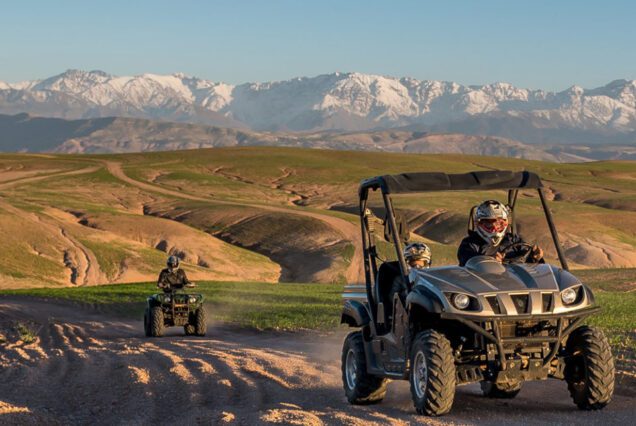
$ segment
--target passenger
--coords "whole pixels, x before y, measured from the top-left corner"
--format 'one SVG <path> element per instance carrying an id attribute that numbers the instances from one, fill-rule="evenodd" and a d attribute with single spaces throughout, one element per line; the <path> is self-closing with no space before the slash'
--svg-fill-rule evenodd
<path id="1" fill-rule="evenodd" d="M 518 235 L 512 233 L 509 226 L 510 212 L 507 206 L 495 200 L 489 200 L 482 203 L 474 209 L 472 220 L 473 229 L 469 229 L 468 234 L 462 241 L 458 249 L 457 255 L 460 266 L 464 266 L 469 259 L 475 256 L 491 256 L 501 263 L 504 259 L 504 251 L 513 244 L 524 243 L 523 239 Z M 543 263 L 543 250 L 534 244 L 532 251 L 528 257 L 526 262 L 535 263 Z M 511 258 L 521 254 L 512 252 Z"/>
<path id="2" fill-rule="evenodd" d="M 179 267 L 179 258 L 171 254 L 167 260 L 167 267 L 161 271 L 158 279 L 157 286 L 165 292 L 169 292 L 175 289 L 180 289 L 186 287 L 194 287 L 194 283 L 189 280 L 184 270 Z"/>
<path id="3" fill-rule="evenodd" d="M 410 268 L 421 269 L 428 268 L 430 265 L 432 256 L 430 248 L 424 243 L 410 243 L 404 248 L 403 253 L 405 260 Z M 393 300 L 395 293 L 400 294 L 405 298 L 407 293 L 407 288 L 406 284 L 401 276 L 397 276 L 393 281 L 390 294 L 390 300 Z"/>

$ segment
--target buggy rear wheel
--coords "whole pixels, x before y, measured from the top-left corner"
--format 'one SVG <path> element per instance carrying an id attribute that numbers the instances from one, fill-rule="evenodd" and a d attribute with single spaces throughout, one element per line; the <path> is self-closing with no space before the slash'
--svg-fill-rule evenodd
<path id="1" fill-rule="evenodd" d="M 162 310 L 160 306 L 155 306 L 150 309 L 149 323 L 150 331 L 150 336 L 155 337 L 161 337 L 164 332 L 164 315 Z"/>
<path id="2" fill-rule="evenodd" d="M 603 332 L 598 328 L 586 326 L 581 326 L 572 332 L 569 337 L 566 346 L 567 355 L 565 369 L 565 377 L 571 397 L 580 410 L 598 410 L 606 406 L 611 400 L 613 394 L 615 382 L 615 368 L 610 346 Z"/>
<path id="3" fill-rule="evenodd" d="M 205 336 L 207 329 L 206 315 L 203 305 L 196 310 L 195 315 L 194 334 L 198 336 Z"/>
<path id="4" fill-rule="evenodd" d="M 427 330 L 417 334 L 413 343 L 411 352 L 410 377 L 411 393 L 414 405 L 418 413 L 433 416 L 438 416 L 446 414 L 451 410 L 455 394 L 456 380 L 456 372 L 454 359 L 449 341 L 441 334 L 434 330 Z"/>
<path id="5" fill-rule="evenodd" d="M 511 399 L 517 396 L 520 391 L 522 387 L 522 382 L 518 382 L 502 384 L 497 384 L 490 381 L 481 381 L 480 384 L 483 395 L 490 398 Z"/>
<path id="6" fill-rule="evenodd" d="M 381 401 L 386 395 L 387 380 L 383 378 L 371 375 L 367 372 L 367 368 L 362 334 L 359 330 L 349 334 L 345 340 L 342 351 L 342 377 L 343 385 L 347 399 L 352 404 L 369 404 Z"/>

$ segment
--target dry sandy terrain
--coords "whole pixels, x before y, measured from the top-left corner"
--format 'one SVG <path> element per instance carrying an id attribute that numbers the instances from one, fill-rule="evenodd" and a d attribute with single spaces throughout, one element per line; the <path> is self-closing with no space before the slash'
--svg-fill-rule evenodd
<path id="1" fill-rule="evenodd" d="M 333 228 L 333 229 L 342 234 L 343 238 L 354 245 L 354 253 L 349 266 L 346 272 L 346 281 L 351 284 L 363 282 L 364 276 L 362 257 L 362 246 L 359 235 L 360 235 L 359 227 L 352 223 L 342 219 L 328 215 L 313 212 L 298 210 L 293 210 L 267 205 L 254 205 L 246 203 L 240 203 L 218 200 L 214 200 L 216 204 L 247 206 L 254 206 L 265 210 L 290 214 L 295 214 L 320 220 Z M 190 200 L 207 202 L 212 200 L 208 198 L 200 197 L 177 191 L 172 190 L 133 179 L 125 174 L 120 163 L 108 161 L 105 164 L 109 172 L 118 179 L 129 184 L 148 191 Z"/>
<path id="2" fill-rule="evenodd" d="M 437 420 L 416 416 L 412 407 L 406 382 L 393 382 L 384 403 L 370 406 L 351 406 L 345 400 L 341 386 L 339 366 L 340 346 L 346 330 L 326 335 L 260 333 L 235 330 L 212 323 L 205 338 L 183 337 L 176 327 L 165 338 L 151 339 L 143 337 L 141 322 L 125 320 L 63 304 L 54 304 L 29 299 L 1 298 L 0 303 L 0 330 L 3 334 L 0 346 L 0 424 L 155 424 L 159 423 L 202 424 L 341 424 L 345 425 L 408 424 L 631 424 L 636 414 L 634 389 L 620 388 L 611 405 L 601 412 L 579 412 L 571 402 L 564 383 L 556 381 L 528 384 L 516 399 L 511 401 L 489 400 L 480 396 L 478 386 L 472 385 L 459 388 L 452 414 Z M 17 320 L 39 331 L 36 341 L 30 344 L 17 341 L 10 330 Z"/>

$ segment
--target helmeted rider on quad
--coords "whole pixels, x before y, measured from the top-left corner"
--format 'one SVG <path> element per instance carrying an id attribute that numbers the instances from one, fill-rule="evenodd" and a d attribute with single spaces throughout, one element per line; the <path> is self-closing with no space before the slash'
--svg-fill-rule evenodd
<path id="1" fill-rule="evenodd" d="M 410 268 L 421 269 L 430 267 L 432 256 L 431 250 L 426 244 L 417 242 L 418 243 L 411 243 L 406 246 L 403 251 L 404 258 Z M 407 287 L 400 275 L 394 279 L 391 290 L 390 296 L 392 301 L 394 293 L 402 294 L 406 298 Z"/>
<path id="2" fill-rule="evenodd" d="M 177 256 L 171 255 L 167 260 L 167 267 L 161 271 L 158 279 L 157 286 L 165 292 L 169 292 L 174 289 L 181 289 L 185 287 L 194 287 L 194 283 L 189 280 L 184 270 L 179 267 L 179 260 Z"/>
<path id="3" fill-rule="evenodd" d="M 458 249 L 457 255 L 460 266 L 464 266 L 469 259 L 476 256 L 493 256 L 497 261 L 502 262 L 505 258 L 507 249 L 512 245 L 525 243 L 521 237 L 511 231 L 510 222 L 510 211 L 507 206 L 496 200 L 487 200 L 472 209 L 468 234 L 462 241 Z M 530 254 L 527 258 L 528 263 L 543 263 L 543 250 L 534 245 Z M 506 255 L 512 257 L 517 256 L 514 252 Z"/>

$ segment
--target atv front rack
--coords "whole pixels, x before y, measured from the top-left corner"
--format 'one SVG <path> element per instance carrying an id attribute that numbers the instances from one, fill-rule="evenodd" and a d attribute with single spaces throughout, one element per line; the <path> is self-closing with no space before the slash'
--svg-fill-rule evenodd
<path id="1" fill-rule="evenodd" d="M 444 312 L 440 314 L 442 319 L 453 320 L 462 324 L 481 335 L 496 346 L 500 364 L 502 370 L 506 370 L 506 360 L 504 348 L 504 344 L 525 343 L 547 343 L 552 344 L 549 353 L 543 359 L 543 368 L 548 367 L 554 359 L 562 345 L 562 341 L 587 317 L 600 311 L 600 307 L 595 306 L 578 310 L 571 313 L 530 315 L 502 316 L 478 316 Z M 502 322 L 508 322 L 512 320 L 517 321 L 541 321 L 556 320 L 556 336 L 503 337 L 500 330 Z M 492 323 L 492 332 L 484 327 L 485 323 Z M 564 324 L 566 320 L 572 320 L 565 326 Z"/>

